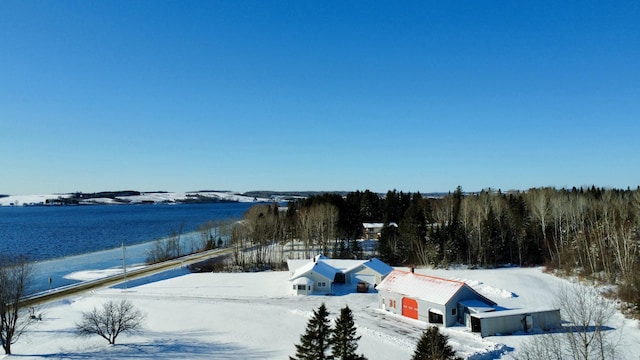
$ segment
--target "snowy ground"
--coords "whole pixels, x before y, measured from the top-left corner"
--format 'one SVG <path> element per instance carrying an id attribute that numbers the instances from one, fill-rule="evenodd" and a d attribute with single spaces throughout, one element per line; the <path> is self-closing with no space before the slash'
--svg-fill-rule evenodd
<path id="1" fill-rule="evenodd" d="M 324 302 L 334 318 L 346 304 L 352 309 L 361 339 L 358 350 L 370 359 L 410 359 L 424 323 L 384 313 L 377 308 L 377 295 L 373 293 L 336 296 L 295 297 L 291 295 L 287 272 L 239 273 L 213 273 L 191 274 L 179 269 L 165 276 L 86 293 L 42 306 L 39 310 L 44 318 L 13 346 L 14 357 L 22 359 L 132 359 L 282 359 L 295 354 L 294 345 L 299 339 L 313 310 Z M 512 308 L 530 308 L 551 307 L 556 291 L 565 281 L 544 273 L 538 268 L 511 268 L 491 270 L 416 270 L 420 272 L 464 281 L 502 306 Z M 131 335 L 123 334 L 118 339 L 119 345 L 110 346 L 100 337 L 81 338 L 74 334 L 74 325 L 80 318 L 80 314 L 109 300 L 128 298 L 147 315 L 146 326 L 142 333 Z M 521 335 L 480 338 L 463 327 L 440 329 L 450 337 L 450 343 L 461 357 L 475 360 L 508 359 L 523 341 L 535 335 Z M 638 323 L 617 315 L 610 325 L 623 338 L 620 347 L 627 359 L 637 359 L 640 352 L 640 331 Z M 86 279 L 105 275 L 101 272 L 73 273 L 73 277 Z"/>

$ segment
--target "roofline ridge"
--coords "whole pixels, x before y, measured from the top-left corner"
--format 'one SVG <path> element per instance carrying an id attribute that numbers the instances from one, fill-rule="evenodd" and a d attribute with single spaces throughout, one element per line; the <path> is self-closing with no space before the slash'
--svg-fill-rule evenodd
<path id="1" fill-rule="evenodd" d="M 467 284 L 463 281 L 448 279 L 436 276 L 423 274 L 419 274 L 414 272 L 397 269 L 393 270 L 396 271 L 402 272 L 408 274 L 413 274 L 419 276 L 446 281 L 451 282 L 457 283 L 461 285 Z"/>

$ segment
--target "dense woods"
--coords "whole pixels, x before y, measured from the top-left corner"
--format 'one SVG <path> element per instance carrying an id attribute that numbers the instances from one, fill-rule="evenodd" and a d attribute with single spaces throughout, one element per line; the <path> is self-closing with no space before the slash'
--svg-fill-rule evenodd
<path id="1" fill-rule="evenodd" d="M 391 265 L 446 266 L 452 263 L 483 267 L 493 267 L 511 264 L 522 266 L 544 265 L 556 269 L 619 284 L 621 293 L 634 303 L 639 304 L 640 282 L 640 254 L 638 250 L 640 237 L 640 188 L 623 190 L 592 187 L 567 189 L 543 188 L 505 192 L 490 189 L 475 193 L 464 193 L 460 187 L 453 192 L 439 198 L 428 198 L 418 193 L 409 193 L 393 190 L 382 196 L 367 190 L 343 194 L 320 194 L 289 203 L 286 211 L 275 204 L 254 206 L 245 216 L 242 222 L 230 229 L 230 244 L 239 250 L 234 253 L 237 265 L 254 264 L 281 266 L 285 261 L 285 249 L 300 257 L 308 258 L 320 252 L 336 258 L 362 257 L 362 223 L 367 222 L 384 222 L 375 255 Z M 255 251 L 244 252 L 249 247 Z"/>

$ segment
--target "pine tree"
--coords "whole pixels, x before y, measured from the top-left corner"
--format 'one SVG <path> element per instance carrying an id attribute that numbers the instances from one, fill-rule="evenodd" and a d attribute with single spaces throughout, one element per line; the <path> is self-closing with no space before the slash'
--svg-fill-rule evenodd
<path id="1" fill-rule="evenodd" d="M 358 346 L 357 342 L 361 337 L 356 335 L 356 329 L 352 312 L 347 305 L 341 311 L 339 316 L 335 322 L 335 326 L 331 340 L 333 358 L 337 360 L 366 360 L 365 356 L 356 354 L 356 351 Z"/>
<path id="2" fill-rule="evenodd" d="M 329 314 L 323 302 L 320 307 L 312 313 L 314 314 L 307 324 L 306 330 L 300 339 L 300 344 L 296 344 L 296 357 L 290 357 L 290 360 L 332 360 L 334 357 L 327 353 L 330 347 L 332 330 L 330 325 Z"/>
<path id="3" fill-rule="evenodd" d="M 438 327 L 433 326 L 426 330 L 422 335 L 417 345 L 417 347 L 411 360 L 461 360 L 461 358 L 455 356 L 455 351 L 447 344 L 448 340 L 448 336 L 440 333 Z"/>

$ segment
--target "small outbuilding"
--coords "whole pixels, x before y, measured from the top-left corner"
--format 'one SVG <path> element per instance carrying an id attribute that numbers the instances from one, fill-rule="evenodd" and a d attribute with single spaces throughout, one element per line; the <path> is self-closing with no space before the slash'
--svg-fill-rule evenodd
<path id="1" fill-rule="evenodd" d="M 544 331 L 561 328 L 561 317 L 559 309 L 528 310 L 526 309 L 513 309 L 500 311 L 471 314 L 471 331 L 480 333 L 482 337 L 497 335 L 506 335 L 516 333 L 528 333 Z"/>

